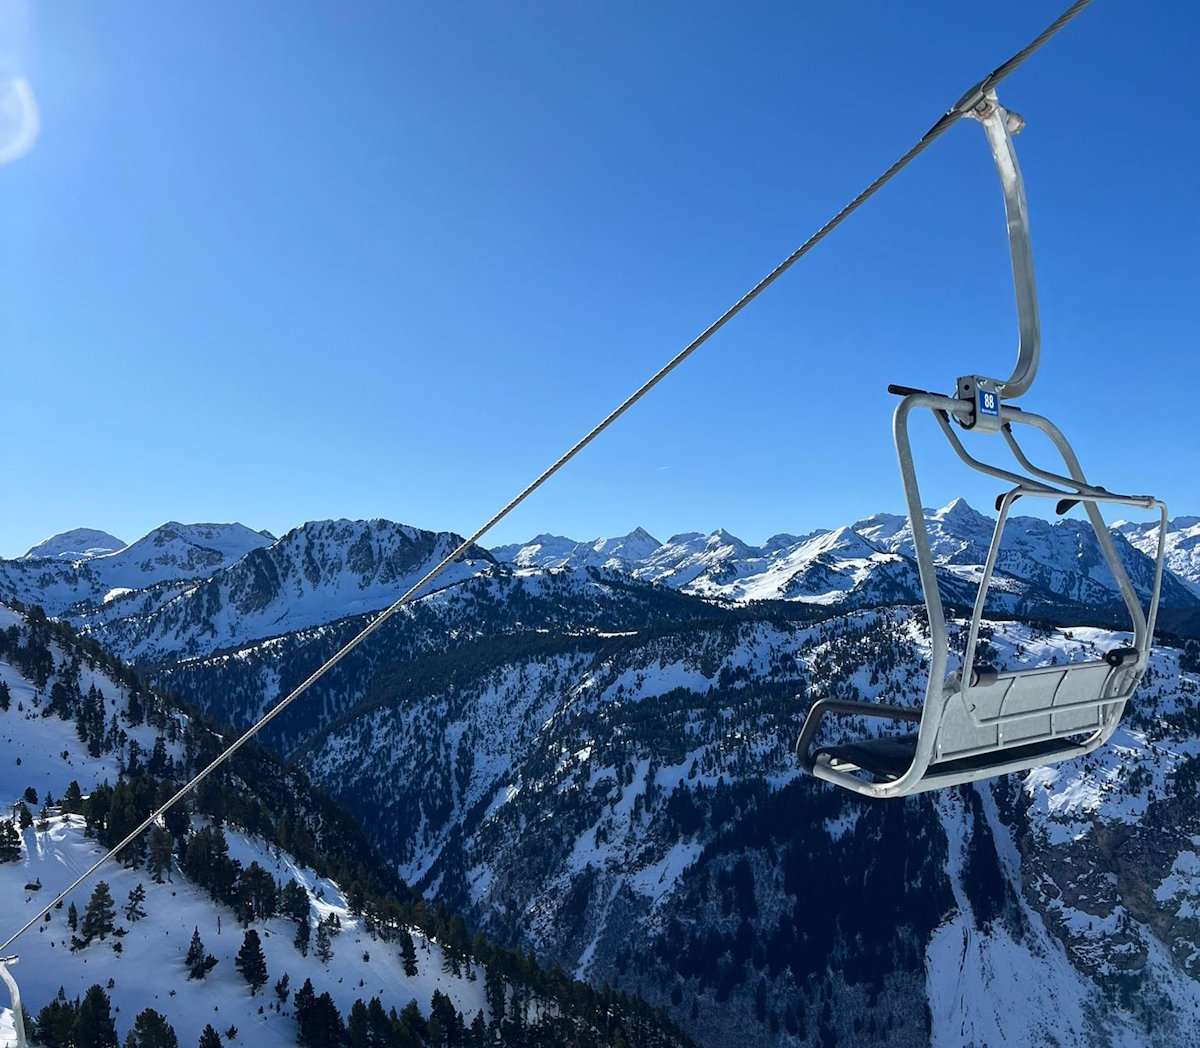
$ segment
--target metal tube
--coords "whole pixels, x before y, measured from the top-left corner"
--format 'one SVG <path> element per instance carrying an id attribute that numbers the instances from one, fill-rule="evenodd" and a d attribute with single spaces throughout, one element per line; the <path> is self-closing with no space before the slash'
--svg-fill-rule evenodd
<path id="1" fill-rule="evenodd" d="M 1022 178 L 1010 132 L 1010 121 L 1020 122 L 1021 118 L 1009 114 L 999 103 L 994 91 L 988 91 L 982 110 L 973 114 L 983 125 L 1000 179 L 1004 197 L 1019 328 L 1018 359 L 1011 377 L 1003 383 L 1002 396 L 1010 400 L 1025 394 L 1034 382 L 1040 358 L 1040 324 L 1027 203 Z"/>
<path id="2" fill-rule="evenodd" d="M 11 996 L 14 1027 L 16 1036 L 16 1048 L 26 1048 L 27 1044 L 23 1018 L 23 1013 L 18 985 L 8 970 L 8 966 L 17 962 L 18 958 L 14 956 L 0 958 L 0 981 L 4 982 L 8 988 Z"/>
<path id="3" fill-rule="evenodd" d="M 1083 500 L 1083 505 L 1103 554 L 1115 579 L 1134 626 L 1134 645 L 1142 654 L 1141 661 L 1143 670 L 1146 664 L 1151 639 L 1147 631 L 1146 616 L 1126 571 L 1118 556 L 1110 533 L 1093 496 Z M 1013 418 L 1041 430 L 1057 448 L 1071 476 L 1082 489 L 1089 486 L 1074 451 L 1057 426 L 1043 416 L 1029 412 L 1020 412 Z"/>

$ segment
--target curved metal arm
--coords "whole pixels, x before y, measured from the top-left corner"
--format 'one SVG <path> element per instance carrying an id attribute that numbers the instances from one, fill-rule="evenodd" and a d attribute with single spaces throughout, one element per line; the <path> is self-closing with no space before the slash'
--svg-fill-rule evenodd
<path id="1" fill-rule="evenodd" d="M 24 1027 L 22 1006 L 18 986 L 8 970 L 8 966 L 17 962 L 17 956 L 0 958 L 0 981 L 3 981 L 9 990 L 11 996 L 14 1027 L 16 1038 L 16 1048 L 26 1048 L 27 1041 Z"/>
<path id="2" fill-rule="evenodd" d="M 1023 118 L 1004 109 L 998 102 L 994 91 L 989 91 L 985 99 L 971 115 L 982 122 L 1002 184 L 1007 221 L 1019 327 L 1018 359 L 1012 375 L 1007 381 L 995 380 L 1005 400 L 1011 400 L 1027 392 L 1033 383 L 1040 357 L 1040 324 L 1027 205 L 1022 178 L 1012 139 L 1012 132 L 1019 131 L 1023 125 Z"/>
<path id="3" fill-rule="evenodd" d="M 821 699 L 814 703 L 807 714 L 796 747 L 797 756 L 803 768 L 810 773 L 814 773 L 814 764 L 811 753 L 811 748 L 821 721 L 826 714 L 851 715 L 880 718 L 918 723 L 923 715 L 921 709 L 882 703 L 851 700 Z"/>

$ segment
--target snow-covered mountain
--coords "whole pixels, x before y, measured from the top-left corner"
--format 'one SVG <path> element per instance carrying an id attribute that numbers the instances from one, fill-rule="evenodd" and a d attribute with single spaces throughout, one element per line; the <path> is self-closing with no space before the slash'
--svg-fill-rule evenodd
<path id="1" fill-rule="evenodd" d="M 110 1005 L 119 1042 L 149 1008 L 171 1025 L 182 1044 L 194 1044 L 207 1024 L 234 1045 L 335 1044 L 347 1019 L 352 1038 L 367 1034 L 369 1043 L 601 1045 L 617 1027 L 628 1044 L 653 1048 L 688 1045 L 662 1018 L 540 972 L 525 959 L 468 935 L 462 920 L 417 901 L 340 811 L 313 791 L 305 779 L 254 748 L 200 789 L 191 805 L 158 825 L 165 850 L 152 838 L 104 867 L 60 908 L 48 902 L 121 836 L 222 741 L 150 692 L 125 668 L 84 648 L 60 628 L 0 605 L 0 811 L 16 820 L 19 832 L 0 817 L 0 935 L 6 937 L 31 918 L 41 919 L 13 945 L 21 960 L 12 970 L 29 1016 L 48 1025 L 26 1030 L 32 1044 L 98 1043 L 71 1033 L 79 1000 L 97 985 Z M 256 991 L 238 959 L 249 936 L 254 936 L 265 966 Z M 100 881 L 108 888 L 110 923 L 92 935 L 89 922 Z M 0 1046 L 13 1044 L 13 1017 L 0 984 Z M 208 962 L 189 976 L 189 954 L 198 940 Z M 330 1005 L 304 1000 L 305 985 Z M 349 880 L 339 884 L 327 871 L 332 865 Z"/>
<path id="2" fill-rule="evenodd" d="M 1196 595 L 1200 597 L 1200 516 L 1180 516 L 1170 520 L 1166 534 L 1166 564 Z M 1122 522 L 1115 527 L 1132 545 L 1150 557 L 1156 556 L 1158 540 L 1158 526 L 1153 523 L 1142 523 Z"/>
<path id="3" fill-rule="evenodd" d="M 56 559 L 63 558 L 73 560 L 83 559 L 117 551 L 125 547 L 126 543 L 108 533 L 94 529 L 80 528 L 51 536 L 30 548 L 21 559 Z"/>
<path id="4" fill-rule="evenodd" d="M 593 567 L 630 573 L 662 544 L 641 527 L 628 534 L 615 538 L 598 538 L 588 542 L 577 542 L 567 538 L 546 534 L 540 535 L 527 543 L 496 547 L 491 552 L 498 561 L 507 562 L 523 568 L 580 568 Z"/>
<path id="5" fill-rule="evenodd" d="M 125 658 L 154 663 L 198 657 L 387 607 L 461 540 L 451 533 L 433 533 L 386 521 L 311 521 L 276 541 L 240 525 L 166 525 L 118 552 L 74 561 L 41 558 L 0 561 L 0 596 L 40 606 L 91 633 Z M 641 528 L 621 537 L 580 542 L 551 535 L 488 552 L 479 548 L 437 580 L 445 588 L 507 565 L 521 572 L 602 571 L 713 601 L 781 600 L 845 608 L 920 601 L 921 593 L 907 520 L 881 513 L 846 526 L 802 536 L 780 534 L 755 547 L 724 531 L 679 534 L 662 544 Z M 1048 607 L 1105 608 L 1120 601 L 1087 522 L 1016 516 L 1009 520 L 989 600 L 996 612 L 1034 614 Z M 957 604 L 972 602 L 994 521 L 958 499 L 942 509 L 927 511 L 927 523 L 945 599 Z M 1163 579 L 1164 608 L 1200 609 L 1200 528 L 1193 518 L 1178 518 L 1170 536 L 1171 564 Z M 1153 577 L 1147 531 L 1125 524 L 1114 533 L 1121 558 L 1139 591 L 1147 594 Z"/>
<path id="6" fill-rule="evenodd" d="M 710 534 L 683 533 L 635 558 L 631 554 L 645 550 L 654 539 L 638 528 L 642 542 L 627 545 L 626 555 L 601 564 L 635 578 L 706 597 L 736 600 L 786 599 L 849 606 L 920 599 L 920 589 L 915 570 L 911 530 L 905 517 L 881 513 L 850 525 L 805 536 L 776 535 L 757 548 L 722 529 Z M 1088 522 L 1069 518 L 1052 523 L 1038 517 L 1014 516 L 1006 526 L 994 585 L 999 607 L 1011 610 L 1046 599 L 1090 606 L 1112 604 L 1118 600 L 1116 585 L 1107 569 Z M 995 521 L 958 498 L 942 509 L 925 511 L 931 549 L 954 599 L 967 599 L 986 557 Z M 526 567 L 555 567 L 597 562 L 579 557 L 577 550 L 590 548 L 566 538 L 541 536 L 530 543 L 501 547 L 493 551 L 498 560 Z M 1192 532 L 1174 532 L 1171 565 L 1197 574 L 1196 584 L 1166 574 L 1162 599 L 1167 606 L 1194 606 L 1200 593 L 1200 526 Z M 1122 561 L 1140 592 L 1148 593 L 1153 577 L 1146 540 L 1135 542 L 1118 529 L 1117 544 Z"/>
<path id="7" fill-rule="evenodd" d="M 380 520 L 364 521 L 315 521 L 292 530 L 272 544 L 263 543 L 233 563 L 224 564 L 195 584 L 182 586 L 173 581 L 115 597 L 75 621 L 128 660 L 155 661 L 204 654 L 387 607 L 461 543 L 461 537 L 448 532 L 435 533 Z M 463 559 L 447 568 L 435 585 L 441 587 L 465 580 L 494 564 L 486 550 L 475 548 Z"/>
<path id="8" fill-rule="evenodd" d="M 442 668 L 420 661 L 385 684 L 314 737 L 299 753 L 303 765 L 351 806 L 372 814 L 371 831 L 408 877 L 434 896 L 466 909 L 483 928 L 579 974 L 633 990 L 670 1009 L 707 1045 L 872 1043 L 866 1024 L 891 1031 L 891 1043 L 917 1044 L 1014 1043 L 1189 1046 L 1200 1036 L 1200 931 L 1191 909 L 1200 897 L 1200 810 L 1194 786 L 1200 763 L 1193 704 L 1200 693 L 1200 647 L 1160 650 L 1114 745 L 1085 760 L 907 803 L 871 804 L 800 776 L 791 752 L 805 707 L 824 696 L 919 701 L 928 641 L 921 618 L 904 608 L 854 612 L 809 625 L 729 610 L 727 620 L 643 629 L 632 619 L 624 636 L 576 634 L 536 651 L 481 641 Z M 1016 623 L 986 627 L 992 658 L 1001 666 L 1093 657 L 1122 639 L 1101 629 L 1050 630 Z M 1168 1016 L 1149 1003 L 1166 995 L 1173 1004 Z"/>
<path id="9" fill-rule="evenodd" d="M 0 560 L 0 596 L 42 606 L 49 615 L 62 615 L 77 605 L 81 608 L 94 607 L 128 592 L 144 590 L 162 583 L 178 583 L 207 578 L 220 569 L 236 563 L 252 551 L 272 544 L 273 538 L 239 524 L 208 524 L 186 525 L 168 521 L 132 544 L 107 553 L 93 553 L 76 559 L 44 553 L 15 560 Z M 68 538 L 78 533 L 67 533 L 67 542 L 61 536 L 50 539 L 33 549 L 57 550 L 77 544 Z"/>
<path id="10" fill-rule="evenodd" d="M 791 1046 L 879 1041 L 901 1044 L 991 1043 L 1005 1027 L 1022 1043 L 1186 1045 L 1196 1042 L 1200 933 L 1189 908 L 1200 898 L 1200 808 L 1194 803 L 1200 751 L 1193 706 L 1200 689 L 1200 646 L 1159 650 L 1113 747 L 1075 765 L 896 805 L 866 805 L 799 776 L 791 753 L 804 709 L 820 696 L 917 701 L 924 692 L 925 633 L 906 520 L 881 514 L 847 527 L 749 545 L 724 532 L 676 536 L 640 558 L 610 559 L 639 545 L 543 540 L 458 564 L 448 583 L 399 614 L 269 727 L 264 735 L 356 813 L 374 843 L 429 899 L 465 913 L 484 932 L 598 984 L 606 982 L 663 1006 L 706 1045 Z M 245 724 L 303 679 L 457 539 L 380 522 L 323 522 L 303 527 L 200 582 L 167 581 L 94 607 L 78 621 L 103 645 L 147 659 L 158 679 L 222 723 Z M 1115 598 L 1085 524 L 1016 517 L 1005 540 L 997 603 L 1008 616 L 1054 607 L 1056 621 L 1103 621 Z M 1093 625 L 1057 630 L 1018 621 L 985 626 L 989 661 L 1001 666 L 1092 656 L 1123 640 Z M 959 606 L 969 599 L 993 522 L 960 501 L 928 514 L 943 590 Z M 1117 544 L 1138 586 L 1147 586 L 1149 558 L 1120 530 Z M 1163 596 L 1194 617 L 1198 598 L 1172 573 Z M 1183 1005 L 1162 1017 L 1159 994 Z M 1015 992 L 1025 1006 L 1014 1028 Z"/>

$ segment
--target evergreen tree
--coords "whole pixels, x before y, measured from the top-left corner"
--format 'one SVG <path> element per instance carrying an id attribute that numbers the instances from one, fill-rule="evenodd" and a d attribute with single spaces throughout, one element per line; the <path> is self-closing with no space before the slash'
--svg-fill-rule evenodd
<path id="1" fill-rule="evenodd" d="M 278 909 L 280 913 L 294 921 L 307 921 L 310 910 L 310 902 L 306 890 L 296 880 L 290 880 L 287 884 L 281 888 L 279 892 Z"/>
<path id="2" fill-rule="evenodd" d="M 299 923 L 293 943 L 302 956 L 307 956 L 311 934 L 311 926 L 306 918 Z"/>
<path id="3" fill-rule="evenodd" d="M 10 692 L 6 681 L 0 680 L 0 711 L 8 711 L 10 707 Z"/>
<path id="4" fill-rule="evenodd" d="M 155 825 L 149 830 L 148 842 L 147 869 L 155 883 L 163 883 L 163 875 L 166 874 L 166 879 L 170 881 L 170 870 L 172 859 L 172 836 L 163 828 Z"/>
<path id="5" fill-rule="evenodd" d="M 85 994 L 79 1009 L 72 1033 L 72 1048 L 117 1048 L 119 1044 L 111 1011 L 111 1002 L 104 988 L 98 984 L 94 984 Z"/>
<path id="6" fill-rule="evenodd" d="M 146 896 L 144 885 L 139 883 L 128 894 L 128 900 L 124 910 L 126 918 L 130 923 L 135 923 L 146 916 L 146 912 L 143 906 Z"/>
<path id="7" fill-rule="evenodd" d="M 307 978 L 302 986 L 294 995 L 294 1001 L 296 1017 L 302 1028 L 306 1017 L 315 1003 L 316 995 L 310 978 Z"/>
<path id="8" fill-rule="evenodd" d="M 71 931 L 74 932 L 78 930 L 78 911 L 75 903 L 73 902 L 69 905 L 68 912 L 68 924 Z"/>
<path id="9" fill-rule="evenodd" d="M 222 1044 L 220 1036 L 218 1032 L 211 1024 L 207 1024 L 201 1034 L 199 1039 L 198 1048 L 222 1048 Z"/>
<path id="10" fill-rule="evenodd" d="M 33 819 L 32 814 L 27 804 L 22 801 L 18 803 L 17 808 L 19 829 L 23 831 L 30 828 L 33 824 Z"/>
<path id="11" fill-rule="evenodd" d="M 407 928 L 401 928 L 399 936 L 401 953 L 405 975 L 412 978 L 418 974 L 417 958 L 413 938 Z"/>
<path id="12" fill-rule="evenodd" d="M 328 965 L 333 955 L 330 930 L 326 922 L 322 920 L 318 924 L 315 949 L 315 953 L 322 963 Z"/>
<path id="13" fill-rule="evenodd" d="M 306 1010 L 304 1018 L 300 1021 L 298 1009 L 297 1016 L 300 1025 L 299 1044 L 311 1048 L 338 1048 L 344 1037 L 344 1029 L 341 1017 L 329 993 L 324 991 Z"/>
<path id="14" fill-rule="evenodd" d="M 178 1040 L 174 1030 L 161 1014 L 150 1008 L 147 1008 L 137 1015 L 134 1025 L 125 1044 L 133 1048 L 178 1048 Z"/>
<path id="15" fill-rule="evenodd" d="M 188 952 L 185 958 L 185 963 L 188 969 L 188 980 L 203 979 L 212 968 L 218 963 L 215 957 L 207 953 L 199 935 L 198 927 L 194 927 L 194 931 L 190 943 Z"/>
<path id="16" fill-rule="evenodd" d="M 0 822 L 0 863 L 16 861 L 21 857 L 21 838 L 12 820 L 3 818 Z"/>
<path id="17" fill-rule="evenodd" d="M 78 814 L 82 811 L 83 799 L 79 783 L 75 780 L 71 780 L 65 792 L 61 802 L 61 808 L 64 814 Z"/>
<path id="18" fill-rule="evenodd" d="M 101 881 L 96 885 L 83 916 L 80 927 L 82 945 L 86 945 L 98 937 L 102 939 L 109 933 L 113 931 L 115 914 L 115 906 L 107 882 Z"/>
<path id="19" fill-rule="evenodd" d="M 267 965 L 257 930 L 251 929 L 245 933 L 243 943 L 235 959 L 236 966 L 250 986 L 252 997 L 267 981 Z"/>
<path id="20" fill-rule="evenodd" d="M 71 1048 L 75 1023 L 78 1017 L 79 1001 L 70 1002 L 66 1000 L 65 991 L 60 987 L 58 996 L 43 1008 L 37 1015 L 32 1033 L 36 1038 L 36 1042 L 48 1048 Z"/>

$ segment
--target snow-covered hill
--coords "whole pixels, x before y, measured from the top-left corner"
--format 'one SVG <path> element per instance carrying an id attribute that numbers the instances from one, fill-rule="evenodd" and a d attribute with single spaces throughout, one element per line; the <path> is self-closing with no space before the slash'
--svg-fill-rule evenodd
<path id="1" fill-rule="evenodd" d="M 546 534 L 540 535 L 529 542 L 496 547 L 491 552 L 497 560 L 525 568 L 584 568 L 591 567 L 630 572 L 662 545 L 641 527 L 628 534 L 615 538 L 598 538 L 588 542 L 579 542 L 563 537 Z"/>
<path id="2" fill-rule="evenodd" d="M 903 516 L 878 514 L 850 525 L 801 537 L 778 534 L 757 548 L 721 529 L 710 534 L 684 533 L 650 549 L 651 537 L 638 528 L 641 543 L 625 543 L 623 556 L 602 563 L 633 577 L 705 597 L 738 600 L 784 599 L 847 606 L 918 599 L 920 592 L 914 564 L 911 529 Z M 1037 517 L 1010 517 L 1002 544 L 995 585 L 1000 607 L 1009 610 L 1032 601 L 1049 599 L 1088 606 L 1114 604 L 1118 593 L 1087 521 L 1068 518 L 1052 523 Z M 991 540 L 995 520 L 958 499 L 938 510 L 926 510 L 926 523 L 936 562 L 951 587 L 955 578 L 967 588 L 976 580 Z M 1200 525 L 1189 531 L 1180 524 L 1196 518 L 1179 518 L 1172 534 L 1170 568 L 1185 573 L 1182 579 L 1167 573 L 1162 598 L 1167 606 L 1194 607 L 1200 594 Z M 592 547 L 559 537 L 541 536 L 529 543 L 496 548 L 497 559 L 523 566 L 560 566 L 591 562 L 578 552 Z M 1153 529 L 1126 525 L 1116 531 L 1121 559 L 1140 591 L 1150 591 Z"/>
<path id="3" fill-rule="evenodd" d="M 194 585 L 182 588 L 173 583 L 124 595 L 78 620 L 80 625 L 127 659 L 156 661 L 203 654 L 385 608 L 462 542 L 452 533 L 434 533 L 381 520 L 361 521 L 313 521 L 221 568 Z M 474 576 L 494 563 L 487 551 L 476 549 L 466 558 L 450 566 L 436 582 L 444 587 Z"/>
<path id="4" fill-rule="evenodd" d="M 21 559 L 64 559 L 77 560 L 114 552 L 126 547 L 126 543 L 108 533 L 96 529 L 80 528 L 51 536 L 30 548 Z"/>
<path id="5" fill-rule="evenodd" d="M 1166 538 L 1166 565 L 1200 597 L 1200 516 L 1180 516 L 1170 520 Z M 1159 529 L 1153 524 L 1139 524 L 1124 522 L 1115 527 L 1135 547 L 1148 556 L 1156 556 Z"/>
<path id="6" fill-rule="evenodd" d="M 461 651 L 452 674 L 414 673 L 341 717 L 306 748 L 304 764 L 350 805 L 373 813 L 371 831 L 411 878 L 436 896 L 466 907 L 485 928 L 595 981 L 610 981 L 671 1009 L 708 1045 L 862 1043 L 868 1020 L 893 1031 L 894 1043 L 991 1044 L 1006 1030 L 1011 1043 L 1190 1046 L 1200 1035 L 1200 927 L 1191 916 L 1200 892 L 1200 809 L 1194 790 L 1200 753 L 1194 710 L 1200 679 L 1179 650 L 1161 649 L 1113 745 L 1086 760 L 910 803 L 870 804 L 799 776 L 792 750 L 804 709 L 820 696 L 919 701 L 928 640 L 919 616 L 899 609 L 856 612 L 811 625 L 767 620 L 685 625 L 622 637 L 564 638 L 557 649 L 488 661 Z M 1011 622 L 984 630 L 995 663 L 1018 666 L 1089 657 L 1121 642 L 1119 635 L 1088 627 L 1055 631 Z M 1154 1012 L 1164 995 L 1173 1002 L 1168 1015 Z"/>
<path id="7" fill-rule="evenodd" d="M 8 561 L 0 560 L 0 597 L 42 606 L 49 615 L 62 615 L 74 606 L 95 607 L 126 593 L 143 590 L 162 583 L 177 583 L 206 578 L 245 557 L 251 551 L 271 544 L 272 538 L 239 524 L 209 524 L 187 525 L 169 521 L 134 543 L 111 552 L 93 553 L 71 560 L 63 547 L 77 544 L 71 541 L 59 542 L 57 537 L 40 545 L 48 551 L 58 549 L 63 553 L 52 560 L 50 552 Z"/>
<path id="8" fill-rule="evenodd" d="M 59 908 L 48 902 L 103 853 L 106 835 L 120 835 L 222 741 L 148 691 L 129 670 L 80 645 L 50 622 L 0 606 L 0 810 L 22 820 L 15 857 L 5 854 L 8 826 L 0 819 L 0 938 L 34 917 L 37 923 L 13 947 L 23 1004 L 35 1020 L 48 1005 L 67 1010 L 97 984 L 111 1002 L 119 1041 L 147 1007 L 166 1018 L 183 1044 L 194 1044 L 208 1023 L 231 1045 L 291 1045 L 306 1023 L 297 993 L 310 981 L 315 996 L 327 995 L 335 1011 L 378 1037 L 412 1034 L 446 1037 L 461 1043 L 584 1045 L 604 1044 L 606 1017 L 630 1044 L 686 1048 L 686 1041 L 657 1018 L 538 971 L 525 960 L 468 936 L 465 924 L 415 901 L 328 801 L 313 796 L 306 780 L 253 750 L 199 790 L 190 808 L 156 827 L 168 850 L 157 852 L 153 835 L 138 855 L 108 864 Z M 267 970 L 255 994 L 236 959 L 250 934 L 257 936 Z M 88 939 L 88 914 L 102 880 L 114 904 L 113 926 Z M 202 978 L 189 978 L 188 953 L 197 934 L 212 963 Z M 353 880 L 349 891 L 315 869 L 315 862 L 338 862 Z M 0 1046 L 12 1044 L 12 1016 L 0 999 Z M 331 847 L 344 850 L 332 859 L 319 857 Z M 279 844 L 281 837 L 295 842 L 296 854 Z M 297 859 L 300 849 L 318 858 Z"/>
<path id="9" fill-rule="evenodd" d="M 106 987 L 115 1007 L 118 1034 L 123 1038 L 138 1013 L 148 1006 L 165 1016 L 185 1044 L 193 1043 L 208 1023 L 221 1032 L 238 1031 L 224 1043 L 254 1047 L 296 1045 L 297 1028 L 292 997 L 276 1012 L 277 995 L 271 989 L 286 973 L 292 993 L 310 977 L 317 992 L 328 992 L 342 1015 L 348 1015 L 355 1001 L 376 997 L 399 1010 L 411 1000 L 428 1016 L 434 991 L 446 994 L 468 1021 L 477 1013 L 487 1013 L 482 980 L 445 972 L 443 950 L 416 931 L 417 975 L 407 977 L 398 946 L 382 942 L 364 926 L 363 916 L 353 914 L 339 887 L 261 840 L 230 829 L 224 833 L 230 858 L 247 870 L 254 862 L 281 883 L 299 883 L 307 895 L 314 924 L 336 915 L 341 931 L 333 940 L 333 956 L 326 965 L 312 952 L 303 957 L 294 944 L 296 923 L 283 916 L 253 922 L 266 959 L 267 985 L 254 996 L 234 963 L 245 932 L 229 909 L 218 904 L 174 868 L 171 880 L 158 884 L 142 869 L 128 869 L 115 864 L 96 876 L 107 884 L 117 907 L 117 927 L 122 931 L 72 953 L 67 909 L 57 910 L 16 944 L 21 960 L 13 970 L 26 1006 L 34 1016 L 63 989 L 68 999 L 80 997 L 96 982 Z M 82 816 L 53 816 L 44 830 L 28 829 L 22 835 L 22 860 L 0 866 L 0 897 L 6 900 L 4 916 L 9 929 L 23 923 L 103 852 L 85 833 Z M 217 964 L 203 980 L 189 980 L 185 960 L 194 929 Z M 121 910 L 139 884 L 145 892 L 145 917 L 131 923 Z M 76 906 L 81 914 L 91 892 L 81 888 Z M 25 885 L 41 884 L 35 892 Z"/>
<path id="10" fill-rule="evenodd" d="M 118 552 L 75 560 L 39 558 L 0 562 L 0 596 L 39 605 L 93 635 L 124 658 L 153 663 L 202 657 L 386 607 L 460 541 L 455 534 L 428 532 L 383 520 L 309 522 L 276 541 L 240 525 L 166 525 Z M 787 600 L 835 609 L 917 602 L 921 597 L 908 522 L 897 515 L 879 514 L 849 525 L 800 537 L 780 533 L 757 548 L 724 531 L 678 534 L 662 544 L 640 528 L 622 537 L 584 542 L 544 534 L 528 543 L 475 551 L 437 580 L 445 588 L 491 572 L 497 562 L 525 572 L 601 571 L 713 601 Z M 1020 516 L 1009 519 L 988 606 L 997 612 L 1035 614 L 1045 607 L 1095 609 L 1118 605 L 1117 591 L 1087 523 L 1071 518 L 1054 522 Z M 957 499 L 944 508 L 926 514 L 944 597 L 955 603 L 970 603 L 995 522 Z M 1164 575 L 1163 607 L 1185 610 L 1200 608 L 1200 527 L 1193 518 L 1176 518 L 1169 541 L 1171 567 Z M 1114 532 L 1119 553 L 1139 592 L 1150 591 L 1153 535 L 1142 526 L 1122 525 Z"/>

